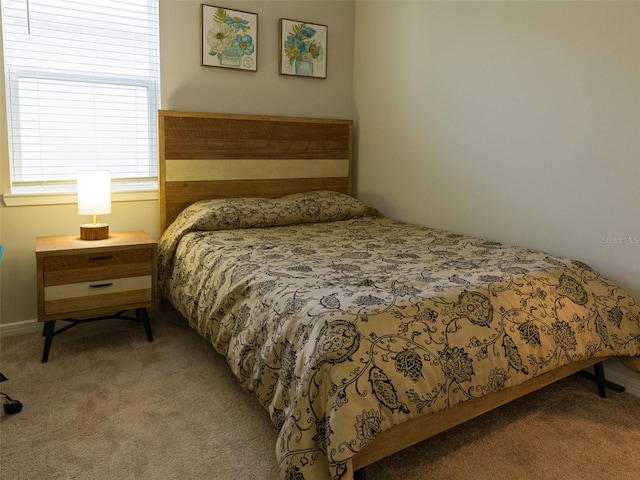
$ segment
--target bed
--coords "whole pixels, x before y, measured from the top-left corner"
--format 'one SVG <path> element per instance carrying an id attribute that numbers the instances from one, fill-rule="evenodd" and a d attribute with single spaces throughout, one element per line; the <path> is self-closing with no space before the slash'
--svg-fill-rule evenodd
<path id="1" fill-rule="evenodd" d="M 171 111 L 159 111 L 160 195 L 159 285 L 161 293 L 226 360 L 240 383 L 260 401 L 279 431 L 276 449 L 282 480 L 349 479 L 371 463 L 539 388 L 614 356 L 633 358 L 640 355 L 640 306 L 620 288 L 582 262 L 536 251 L 387 219 L 374 208 L 352 197 L 353 125 L 350 120 L 339 120 Z"/>

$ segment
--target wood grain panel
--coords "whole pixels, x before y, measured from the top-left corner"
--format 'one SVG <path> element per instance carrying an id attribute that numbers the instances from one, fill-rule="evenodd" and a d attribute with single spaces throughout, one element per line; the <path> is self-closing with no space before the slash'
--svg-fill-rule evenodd
<path id="1" fill-rule="evenodd" d="M 82 254 L 74 254 L 46 257 L 43 261 L 43 286 L 53 286 L 113 278 L 120 278 L 144 275 L 151 275 L 154 262 L 154 249 L 139 248 L 135 250 L 128 250 Z"/>
<path id="2" fill-rule="evenodd" d="M 280 120 L 275 117 L 253 118 L 247 119 L 211 118 L 205 116 L 198 118 L 167 117 L 165 121 L 165 158 L 348 158 L 349 150 L 347 143 L 350 135 L 348 122 L 333 122 L 299 119 Z"/>
<path id="3" fill-rule="evenodd" d="M 347 159 L 348 153 L 344 146 L 345 139 L 341 134 L 330 141 L 319 142 L 305 141 L 297 141 L 283 145 L 273 139 L 258 141 L 254 140 L 248 141 L 201 139 L 190 140 L 184 139 L 177 139 L 167 142 L 166 153 L 166 158 L 177 159 L 203 158 L 210 159 L 232 158 L 239 159 L 298 159 L 303 157 L 317 159 Z"/>
<path id="4" fill-rule="evenodd" d="M 155 251 L 156 246 L 156 242 L 144 232 L 140 231 L 133 232 L 110 232 L 109 239 L 89 241 L 82 240 L 79 235 L 69 235 L 38 237 L 36 244 L 36 257 L 50 257 L 58 255 L 68 255 L 74 252 L 83 255 L 102 255 L 106 252 L 110 253 L 131 250 L 136 250 L 146 246 Z"/>
<path id="5" fill-rule="evenodd" d="M 154 295 L 152 289 L 137 290 L 87 297 L 70 298 L 43 302 L 46 313 L 46 321 L 53 320 L 76 316 L 79 317 L 86 317 L 103 314 L 113 313 L 114 309 L 121 310 L 128 310 L 136 308 L 142 308 L 151 306 L 154 302 Z"/>
<path id="6" fill-rule="evenodd" d="M 97 297 L 107 294 L 111 294 L 144 289 L 151 289 L 152 283 L 152 279 L 151 275 L 144 275 L 135 277 L 121 278 L 109 278 L 100 280 L 59 285 L 45 287 L 44 292 L 45 302 L 57 300 L 78 298 L 83 297 Z"/>
<path id="7" fill-rule="evenodd" d="M 260 180 L 286 178 L 344 177 L 348 176 L 349 162 L 345 159 L 247 159 L 195 159 L 184 160 L 166 159 L 166 181 L 171 182 L 218 180 Z"/>
<path id="8" fill-rule="evenodd" d="M 133 277 L 144 275 L 151 275 L 153 269 L 151 256 L 149 256 L 149 260 L 145 262 L 124 264 L 112 266 L 105 265 L 88 268 L 70 268 L 66 270 L 57 270 L 44 273 L 44 286 L 46 287 L 84 282 L 99 281 L 117 278 Z"/>

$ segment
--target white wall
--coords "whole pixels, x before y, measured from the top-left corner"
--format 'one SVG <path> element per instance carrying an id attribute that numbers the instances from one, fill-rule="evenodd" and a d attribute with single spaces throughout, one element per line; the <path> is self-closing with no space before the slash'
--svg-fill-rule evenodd
<path id="1" fill-rule="evenodd" d="M 639 302 L 640 295 L 640 2 L 445 2 L 407 1 L 382 2 L 356 1 L 354 92 L 359 126 L 356 194 L 394 218 L 569 256 L 588 263 L 626 289 Z M 640 375 L 611 362 L 608 375 L 640 395 Z"/>
<path id="2" fill-rule="evenodd" d="M 258 14 L 258 29 L 257 72 L 239 71 L 215 67 L 201 67 L 200 0 L 160 0 L 162 108 L 171 109 L 255 114 L 321 117 L 352 119 L 353 113 L 353 77 L 354 1 L 227 1 L 221 4 L 226 7 Z M 328 26 L 327 55 L 327 79 L 304 78 L 279 75 L 279 18 L 304 21 Z"/>

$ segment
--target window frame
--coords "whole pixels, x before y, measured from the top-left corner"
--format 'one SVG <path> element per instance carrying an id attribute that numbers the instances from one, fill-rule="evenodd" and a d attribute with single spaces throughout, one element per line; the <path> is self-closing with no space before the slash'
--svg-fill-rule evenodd
<path id="1" fill-rule="evenodd" d="M 117 191 L 124 190 L 141 190 L 157 189 L 158 174 L 157 169 L 157 132 L 158 88 L 157 82 L 145 77 L 118 75 L 98 75 L 63 71 L 41 70 L 22 68 L 8 70 L 8 77 L 4 80 L 9 85 L 9 89 L 19 93 L 21 78 L 36 80 L 53 80 L 62 82 L 83 83 L 90 85 L 95 84 L 145 88 L 147 92 L 147 122 L 149 129 L 148 146 L 151 157 L 148 163 L 150 175 L 147 177 L 118 180 L 112 178 L 112 189 Z M 66 186 L 75 184 L 73 180 L 56 181 L 52 180 L 42 180 L 34 182 L 22 182 L 15 179 L 15 168 L 19 168 L 20 164 L 23 160 L 22 147 L 19 134 L 14 134 L 15 130 L 20 130 L 20 125 L 16 126 L 11 117 L 20 115 L 20 102 L 16 102 L 11 105 L 15 113 L 10 112 L 7 105 L 7 125 L 9 150 L 12 154 L 9 160 L 10 166 L 10 182 L 12 194 L 44 194 L 69 193 L 70 189 Z M 29 188 L 32 183 L 51 186 L 48 190 Z M 57 189 L 54 185 L 61 185 Z"/>

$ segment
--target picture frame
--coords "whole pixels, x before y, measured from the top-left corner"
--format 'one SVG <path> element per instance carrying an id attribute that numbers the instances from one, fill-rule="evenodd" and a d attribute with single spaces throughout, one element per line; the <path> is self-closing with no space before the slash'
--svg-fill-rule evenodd
<path id="1" fill-rule="evenodd" d="M 251 71 L 257 71 L 258 28 L 258 15 L 254 13 L 230 9 L 223 7 L 202 4 L 201 24 L 202 28 L 202 65 L 207 66 L 228 68 Z"/>
<path id="2" fill-rule="evenodd" d="M 325 79 L 327 78 L 327 49 L 328 27 L 325 25 L 280 18 L 280 52 L 279 56 L 280 74 L 286 75 Z"/>

